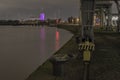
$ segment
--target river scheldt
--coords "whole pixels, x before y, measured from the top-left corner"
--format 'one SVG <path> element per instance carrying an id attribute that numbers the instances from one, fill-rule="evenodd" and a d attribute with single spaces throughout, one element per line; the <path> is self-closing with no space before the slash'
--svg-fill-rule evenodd
<path id="1" fill-rule="evenodd" d="M 69 40 L 73 35 L 68 31 L 62 30 L 63 29 L 58 29 L 55 27 L 37 26 L 0 26 L 0 64 L 1 62 L 0 69 L 0 80 L 24 80 L 34 71 L 43 63 L 49 58 Z"/>

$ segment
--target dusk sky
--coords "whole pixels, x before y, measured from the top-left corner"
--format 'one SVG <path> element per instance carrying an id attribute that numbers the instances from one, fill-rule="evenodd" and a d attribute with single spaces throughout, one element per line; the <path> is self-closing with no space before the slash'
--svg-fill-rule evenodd
<path id="1" fill-rule="evenodd" d="M 46 13 L 46 17 L 48 18 L 61 17 L 76 16 L 79 16 L 79 11 L 78 13 L 79 7 L 79 0 L 1 0 L 0 3 L 0 19 L 21 19 L 33 17 L 39 17 L 40 12 L 44 11 Z"/>
<path id="2" fill-rule="evenodd" d="M 1 0 L 0 3 L 0 19 L 24 19 L 32 17 L 39 17 L 40 12 L 43 12 L 41 11 L 45 12 L 46 16 L 46 18 L 53 18 L 57 17 L 66 18 L 70 16 L 74 16 L 75 17 L 79 16 L 79 0 Z"/>

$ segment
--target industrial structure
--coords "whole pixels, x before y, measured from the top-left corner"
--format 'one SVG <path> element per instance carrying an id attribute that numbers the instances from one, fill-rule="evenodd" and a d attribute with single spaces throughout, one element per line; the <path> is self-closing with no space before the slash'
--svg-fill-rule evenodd
<path id="1" fill-rule="evenodd" d="M 118 14 L 119 10 L 118 12 L 119 7 L 118 3 L 116 6 L 115 0 L 103 0 L 105 1 L 101 0 L 96 0 L 96 5 L 94 19 L 95 17 L 94 22 L 94 26 L 100 27 L 104 27 L 107 29 L 105 30 L 110 30 L 114 27 L 116 27 L 118 29 L 120 28 L 116 26 L 119 26 L 118 21 L 119 18 L 118 17 L 119 15 Z"/>
<path id="2" fill-rule="evenodd" d="M 94 24 L 93 24 L 96 19 L 97 19 L 100 26 L 106 26 L 107 31 L 109 28 L 110 30 L 111 24 L 112 15 L 111 11 L 112 3 L 110 0 L 80 0 L 81 7 L 80 5 L 80 7 L 81 11 L 80 9 L 81 13 L 81 22 L 82 20 L 81 25 L 82 26 L 81 33 L 81 42 L 79 44 L 79 48 L 80 54 L 81 52 L 83 56 L 84 66 L 83 73 L 84 71 L 83 76 L 83 80 L 89 80 L 89 65 L 91 60 L 92 52 L 93 52 L 95 48 L 94 39 L 94 32 L 93 30 Z M 119 4 L 117 0 L 115 0 L 116 4 L 117 4 L 118 12 L 120 13 L 120 8 Z M 117 23 L 118 28 L 117 26 L 118 32 L 120 29 L 119 24 L 120 20 L 119 22 L 120 18 L 119 17 L 120 14 L 118 16 L 118 25 Z"/>

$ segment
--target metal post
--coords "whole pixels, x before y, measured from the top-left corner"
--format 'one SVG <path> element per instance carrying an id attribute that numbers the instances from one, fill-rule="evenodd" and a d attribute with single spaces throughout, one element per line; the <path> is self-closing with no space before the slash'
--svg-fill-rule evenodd
<path id="1" fill-rule="evenodd" d="M 95 0 L 81 0 L 81 8 L 82 22 L 82 39 L 86 41 L 88 40 L 92 42 L 94 42 L 94 37 L 93 33 L 94 35 L 93 30 L 93 20 L 95 8 Z"/>
<path id="2" fill-rule="evenodd" d="M 62 77 L 64 76 L 64 66 L 65 62 L 69 61 L 68 60 L 68 57 L 65 55 L 59 54 L 55 54 L 57 55 L 53 55 L 50 60 L 51 64 L 52 62 L 53 70 L 53 75 L 57 77 L 57 76 Z"/>
<path id="3" fill-rule="evenodd" d="M 82 34 L 82 41 L 79 45 L 80 52 L 81 50 L 83 52 L 83 56 L 84 66 L 83 80 L 89 80 L 89 64 L 91 56 L 91 51 L 95 50 L 94 49 L 94 45 L 95 47 L 94 42 L 94 36 L 93 27 L 93 23 L 95 8 L 95 0 L 81 0 L 81 8 L 82 22 L 82 32 L 81 30 Z"/>
<path id="4" fill-rule="evenodd" d="M 111 9 L 109 5 L 108 10 L 108 22 L 107 29 L 110 29 L 111 25 Z"/>
<path id="5" fill-rule="evenodd" d="M 89 80 L 89 63 L 86 62 L 84 65 L 84 71 L 83 76 L 83 80 Z"/>

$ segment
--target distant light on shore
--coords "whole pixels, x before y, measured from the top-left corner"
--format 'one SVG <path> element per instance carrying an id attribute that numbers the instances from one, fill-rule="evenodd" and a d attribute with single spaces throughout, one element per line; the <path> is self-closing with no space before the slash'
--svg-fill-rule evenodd
<path id="1" fill-rule="evenodd" d="M 40 13 L 40 15 L 39 19 L 42 21 L 46 20 L 45 19 L 45 13 Z"/>

